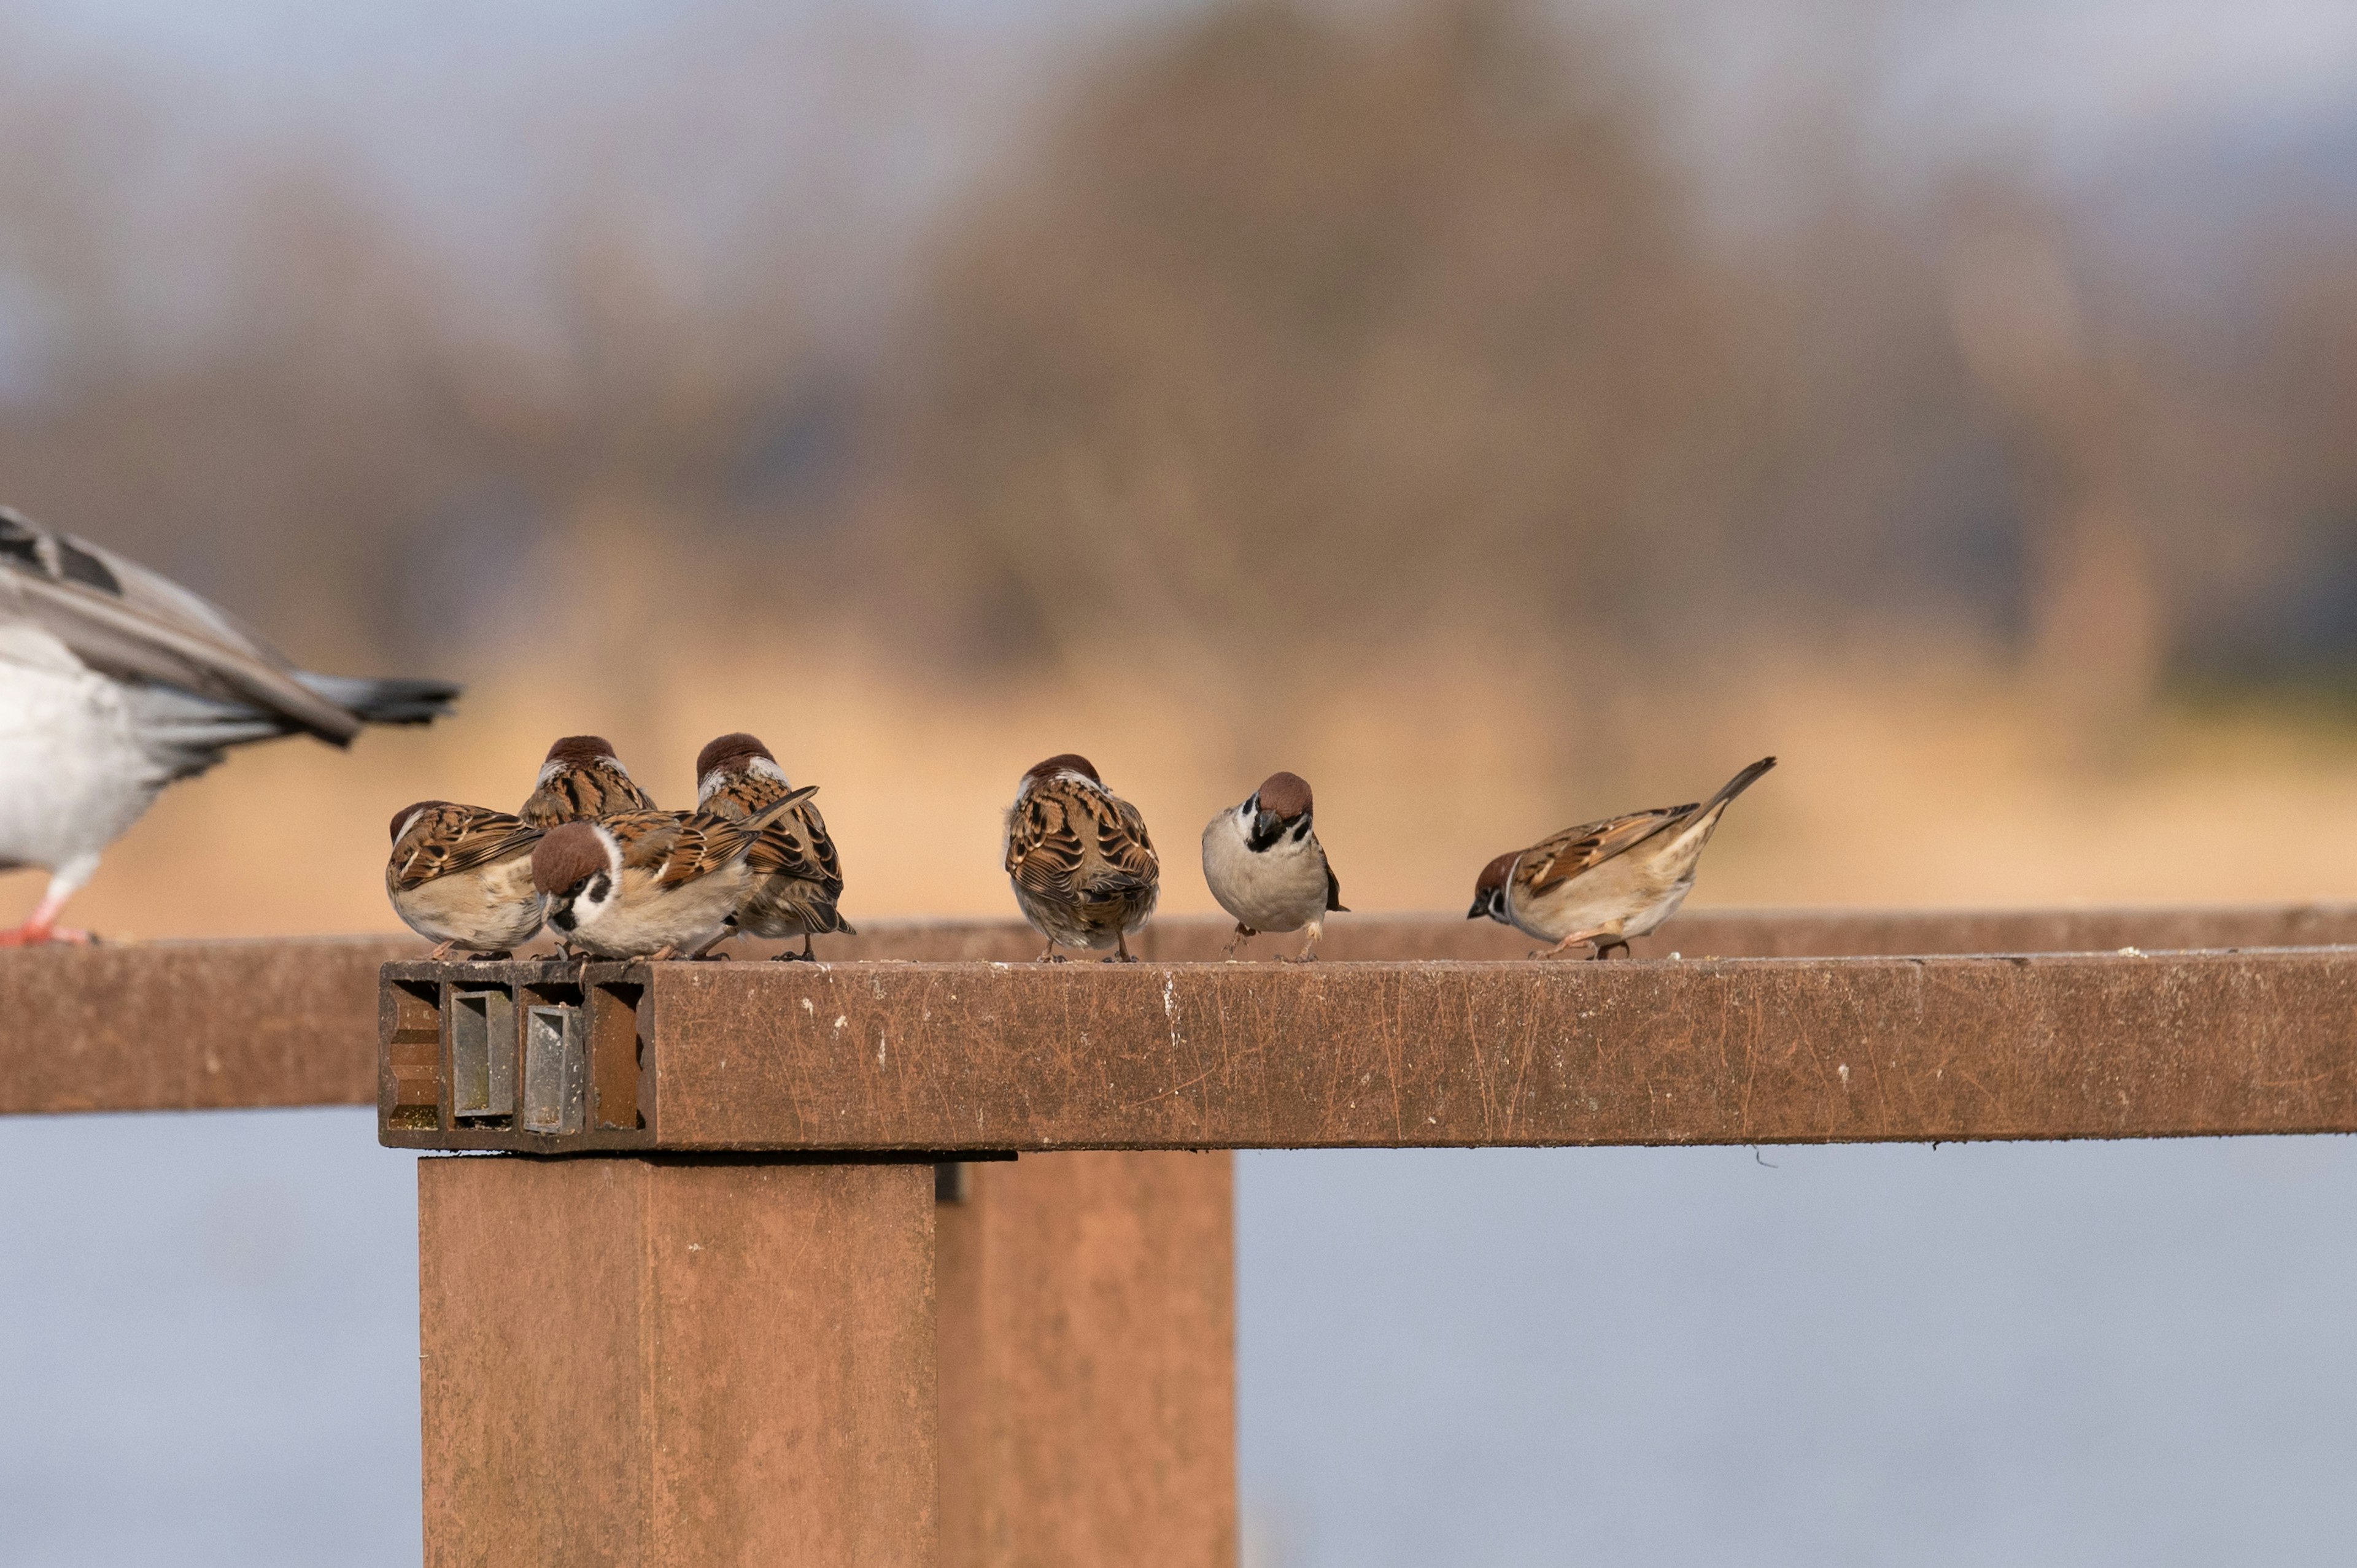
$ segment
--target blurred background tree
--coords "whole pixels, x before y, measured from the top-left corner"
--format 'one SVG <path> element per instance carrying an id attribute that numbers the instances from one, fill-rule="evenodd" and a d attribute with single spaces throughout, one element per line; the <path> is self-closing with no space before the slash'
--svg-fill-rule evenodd
<path id="1" fill-rule="evenodd" d="M 465 719 L 427 736 L 371 738 L 371 767 L 282 746 L 178 795 L 93 893 L 92 920 L 142 931 L 384 924 L 360 829 L 416 794 L 513 795 L 551 733 L 607 729 L 671 799 L 708 733 L 749 725 L 823 785 L 866 910 L 996 909 L 995 807 L 1036 754 L 1090 749 L 1175 843 L 1273 766 L 1310 771 L 1368 904 L 1449 905 L 1487 854 L 1577 819 L 1700 788 L 1760 750 L 1797 761 L 1717 858 L 1706 897 L 1904 900 L 2322 894 L 2357 876 L 2357 835 L 2301 854 L 2268 822 L 2346 816 L 2352 750 L 2340 697 L 2357 657 L 2357 304 L 2345 116 L 2259 135 L 2222 113 L 2169 139 L 2114 134 L 2094 159 L 1997 134 L 1900 145 L 1877 42 L 1943 27 L 1905 5 L 1775 7 L 1803 38 L 1741 93 L 1703 43 L 1766 26 L 1739 6 L 1565 10 L 1515 0 L 1177 0 L 1098 15 L 717 5 L 578 23 L 605 42 L 544 49 L 545 20 L 480 21 L 484 64 L 382 70 L 373 102 L 238 104 L 262 88 L 64 43 L 49 13 L 1 14 L 0 247 L 0 487 L 16 505 L 172 571 L 328 667 L 414 666 L 478 683 Z M 2225 811 L 2250 836 L 2196 869 L 2156 848 Z M 237 799 L 274 801 L 274 837 L 228 820 Z M 233 890 L 199 908 L 172 892 L 198 875 Z"/>

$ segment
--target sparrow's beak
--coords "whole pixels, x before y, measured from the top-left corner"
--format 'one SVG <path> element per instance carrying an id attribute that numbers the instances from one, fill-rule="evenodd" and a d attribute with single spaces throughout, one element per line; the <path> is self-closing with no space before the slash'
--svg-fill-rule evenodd
<path id="1" fill-rule="evenodd" d="M 1490 913 L 1491 897 L 1487 893 L 1478 894 L 1466 918 L 1469 919 L 1479 919 L 1487 917 Z"/>
<path id="2" fill-rule="evenodd" d="M 1274 812 L 1263 808 L 1254 814 L 1253 842 L 1257 844 L 1273 843 L 1283 831 L 1283 821 Z"/>

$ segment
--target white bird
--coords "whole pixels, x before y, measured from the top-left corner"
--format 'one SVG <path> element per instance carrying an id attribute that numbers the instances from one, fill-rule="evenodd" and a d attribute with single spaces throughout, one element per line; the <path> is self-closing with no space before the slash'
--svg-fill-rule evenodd
<path id="1" fill-rule="evenodd" d="M 1274 773 L 1238 807 L 1220 812 L 1207 825 L 1202 837 L 1202 863 L 1207 884 L 1217 900 L 1239 923 L 1223 956 L 1232 956 L 1240 941 L 1261 932 L 1283 933 L 1307 929 L 1308 938 L 1299 961 L 1313 960 L 1326 912 L 1348 912 L 1340 901 L 1339 884 L 1314 831 L 1312 789 L 1306 780 L 1291 772 Z"/>
<path id="2" fill-rule="evenodd" d="M 0 869 L 39 868 L 50 873 L 45 897 L 22 926 L 0 932 L 0 947 L 90 938 L 55 924 L 64 904 L 93 875 L 104 849 L 141 817 L 167 785 L 209 769 L 235 746 L 301 732 L 345 746 L 367 723 L 420 724 L 447 714 L 460 688 L 442 682 L 346 678 L 307 673 L 225 612 L 158 574 L 70 535 L 37 527 L 12 510 L 0 507 Z"/>

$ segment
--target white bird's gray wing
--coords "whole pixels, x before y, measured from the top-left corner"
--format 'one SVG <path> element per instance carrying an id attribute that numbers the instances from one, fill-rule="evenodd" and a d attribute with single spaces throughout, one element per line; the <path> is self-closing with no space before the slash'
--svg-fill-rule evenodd
<path id="1" fill-rule="evenodd" d="M 173 720 L 207 732 L 215 746 L 301 730 L 339 745 L 348 743 L 366 722 L 422 722 L 445 713 L 457 688 L 435 682 L 367 681 L 307 674 L 229 614 L 158 574 L 68 534 L 37 527 L 13 510 L 0 507 L 0 620 L 26 623 L 53 637 L 85 665 L 115 678 L 174 689 L 195 702 L 163 701 Z"/>

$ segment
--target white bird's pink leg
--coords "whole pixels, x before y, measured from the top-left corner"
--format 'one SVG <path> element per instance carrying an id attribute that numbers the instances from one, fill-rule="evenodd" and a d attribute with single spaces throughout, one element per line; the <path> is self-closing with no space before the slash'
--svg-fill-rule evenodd
<path id="1" fill-rule="evenodd" d="M 36 946 L 51 943 L 88 944 L 94 940 L 90 931 L 57 926 L 56 919 L 69 899 L 86 881 L 95 867 L 94 859 L 87 868 L 77 866 L 54 874 L 42 900 L 19 927 L 0 931 L 0 948 Z"/>

